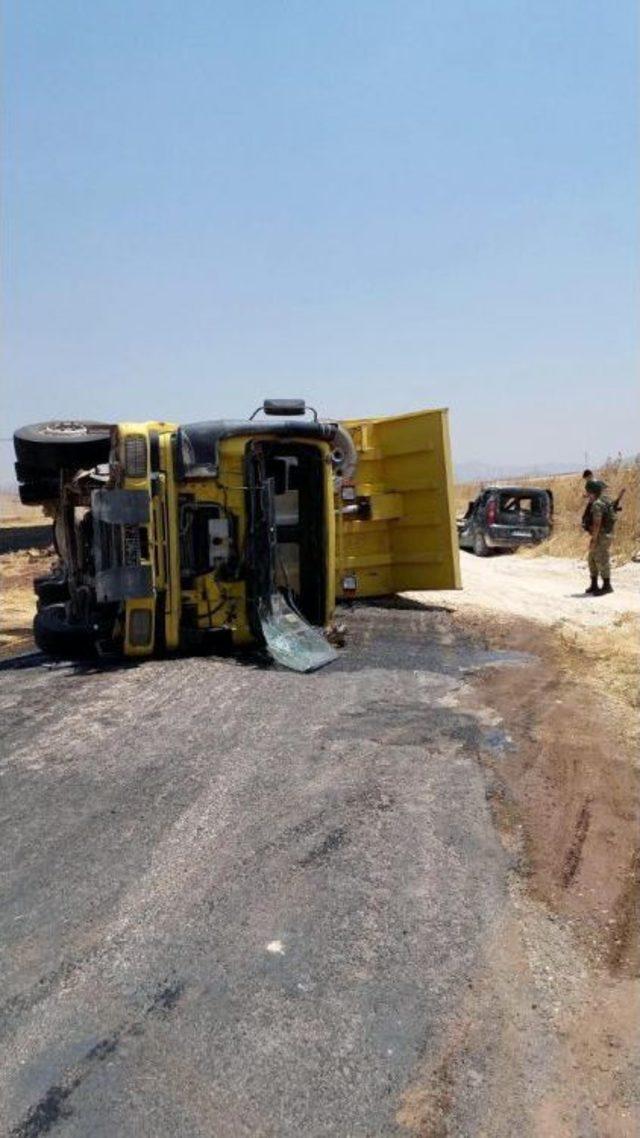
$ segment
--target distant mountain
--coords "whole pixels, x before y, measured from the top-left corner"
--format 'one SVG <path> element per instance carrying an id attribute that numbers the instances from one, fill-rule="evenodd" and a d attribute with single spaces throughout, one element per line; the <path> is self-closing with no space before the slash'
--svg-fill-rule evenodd
<path id="1" fill-rule="evenodd" d="M 522 464 L 518 465 L 490 464 L 477 461 L 470 461 L 455 465 L 455 479 L 457 483 L 478 481 L 487 482 L 495 479 L 516 478 L 521 479 L 526 476 L 542 476 L 576 472 L 581 473 L 584 464 L 569 461 L 562 463 L 554 462 L 531 465 Z"/>

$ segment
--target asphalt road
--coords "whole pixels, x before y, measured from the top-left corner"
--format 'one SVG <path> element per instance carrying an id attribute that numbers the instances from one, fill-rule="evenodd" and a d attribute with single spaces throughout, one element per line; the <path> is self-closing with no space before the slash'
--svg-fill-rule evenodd
<path id="1" fill-rule="evenodd" d="M 4 721 L 1 793 L 3 993 L 2 997 L 3 1132 L 17 1138 L 89 1136 L 356 1136 L 408 1134 L 396 1112 L 420 1070 L 440 1053 L 464 992 L 505 915 L 507 860 L 491 823 L 476 747 L 487 732 L 482 715 L 460 710 L 452 696 L 468 664 L 482 665 L 485 657 L 451 629 L 446 613 L 360 608 L 349 615 L 349 643 L 336 664 L 310 677 L 219 658 L 178 659 L 104 670 L 51 664 L 0 671 L 0 710 Z"/>

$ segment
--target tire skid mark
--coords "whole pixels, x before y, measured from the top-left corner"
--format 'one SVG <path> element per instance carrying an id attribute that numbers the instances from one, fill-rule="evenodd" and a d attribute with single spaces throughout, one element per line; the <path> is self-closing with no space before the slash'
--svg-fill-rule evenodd
<path id="1" fill-rule="evenodd" d="M 640 973 L 640 954 L 638 950 L 638 941 L 640 929 L 640 848 L 636 848 L 632 853 L 627 874 L 627 884 L 620 897 L 614 915 L 609 954 L 609 965 L 614 974 L 625 974 L 636 978 Z"/>
<path id="2" fill-rule="evenodd" d="M 565 856 L 562 875 L 563 886 L 567 888 L 575 877 L 581 862 L 583 848 L 589 828 L 591 813 L 591 799 L 586 799 L 581 808 L 576 824 L 573 840 Z"/>
<path id="3" fill-rule="evenodd" d="M 123 1040 L 143 1035 L 147 1018 L 153 1015 L 166 1015 L 174 1010 L 184 994 L 185 984 L 180 980 L 164 978 L 157 986 L 154 994 L 140 1017 L 122 1025 L 100 1040 L 86 1052 L 79 1062 L 65 1072 L 61 1081 L 50 1086 L 42 1097 L 27 1112 L 23 1119 L 10 1130 L 10 1138 L 37 1138 L 50 1132 L 53 1128 L 73 1114 L 73 1108 L 69 1100 L 95 1069 L 96 1065 L 115 1054 Z"/>
<path id="4" fill-rule="evenodd" d="M 333 829 L 320 844 L 311 849 L 303 858 L 299 860 L 298 865 L 303 868 L 313 865 L 325 860 L 332 853 L 346 844 L 348 840 L 347 832 L 345 827 L 341 826 Z"/>

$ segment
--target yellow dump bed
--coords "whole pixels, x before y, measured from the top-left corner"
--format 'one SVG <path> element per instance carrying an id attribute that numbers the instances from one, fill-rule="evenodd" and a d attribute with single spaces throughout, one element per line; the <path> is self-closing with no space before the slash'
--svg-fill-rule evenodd
<path id="1" fill-rule="evenodd" d="M 342 518 L 338 536 L 338 596 L 351 591 L 344 583 L 352 586 L 356 577 L 355 596 L 372 596 L 408 590 L 460 588 L 461 584 L 454 506 L 453 480 L 447 409 L 436 409 L 397 416 L 345 422 L 359 453 L 354 492 L 358 501 L 368 500 L 365 517 Z"/>

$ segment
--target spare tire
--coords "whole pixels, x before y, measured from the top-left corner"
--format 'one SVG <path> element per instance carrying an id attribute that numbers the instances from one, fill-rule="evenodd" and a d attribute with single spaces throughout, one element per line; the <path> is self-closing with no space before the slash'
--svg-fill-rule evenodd
<path id="1" fill-rule="evenodd" d="M 96 632 L 91 626 L 69 623 L 65 603 L 58 603 L 43 607 L 36 613 L 33 624 L 34 640 L 39 649 L 52 657 L 68 659 L 86 658 L 96 655 Z"/>
<path id="2" fill-rule="evenodd" d="M 19 469 L 36 468 L 41 472 L 54 473 L 64 468 L 73 469 L 87 469 L 108 461 L 112 428 L 110 424 L 88 421 L 51 421 L 26 426 L 14 431 L 14 448 Z"/>

